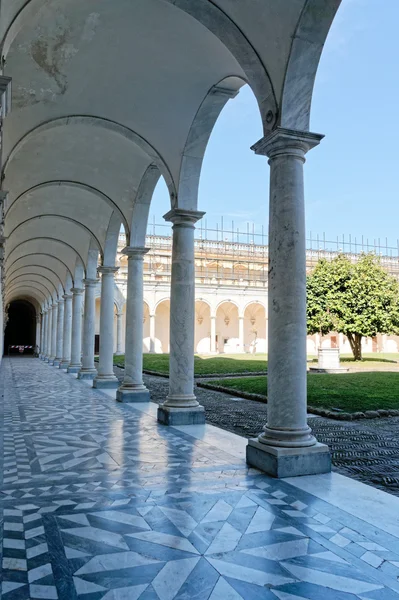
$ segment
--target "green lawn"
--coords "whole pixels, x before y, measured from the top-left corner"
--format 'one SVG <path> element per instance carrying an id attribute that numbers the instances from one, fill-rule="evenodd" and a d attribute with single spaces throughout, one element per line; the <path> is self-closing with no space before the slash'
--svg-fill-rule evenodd
<path id="1" fill-rule="evenodd" d="M 207 356 L 195 356 L 195 375 L 223 374 L 251 372 L 252 373 L 266 371 L 267 367 L 266 355 L 258 354 L 260 355 L 243 354 L 245 355 L 229 355 Z M 167 374 L 169 373 L 169 354 L 143 354 L 143 368 L 146 370 L 155 371 Z M 119 356 L 114 356 L 114 364 L 124 366 L 124 355 Z"/>
<path id="2" fill-rule="evenodd" d="M 338 408 L 347 412 L 382 409 L 399 409 L 399 373 L 385 372 L 372 372 L 368 373 L 328 374 L 308 374 L 308 402 L 309 406 L 329 409 Z M 217 379 L 211 383 L 240 391 L 266 395 L 267 391 L 267 378 L 262 376 L 228 379 Z"/>

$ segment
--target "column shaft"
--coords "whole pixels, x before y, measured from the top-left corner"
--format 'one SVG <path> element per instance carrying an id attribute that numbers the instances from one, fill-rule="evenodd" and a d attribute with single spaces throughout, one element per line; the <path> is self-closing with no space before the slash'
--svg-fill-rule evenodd
<path id="1" fill-rule="evenodd" d="M 123 313 L 118 312 L 116 316 L 117 318 L 117 322 L 116 343 L 116 355 L 122 355 L 123 353 L 122 349 L 123 333 Z"/>
<path id="2" fill-rule="evenodd" d="M 142 375 L 143 363 L 143 317 L 144 313 L 143 298 L 143 259 L 144 255 L 148 250 L 144 248 L 138 248 L 128 247 L 123 250 L 123 253 L 128 256 L 128 275 L 127 288 L 126 311 L 125 354 L 125 372 L 123 382 L 119 388 L 117 394 L 117 400 L 126 402 L 142 402 L 150 399 L 148 390 L 143 383 Z"/>
<path id="3" fill-rule="evenodd" d="M 85 289 L 85 302 L 83 328 L 82 362 L 82 367 L 78 376 L 79 379 L 93 379 L 97 374 L 94 362 L 95 323 L 95 293 L 99 279 L 84 279 Z"/>
<path id="4" fill-rule="evenodd" d="M 64 310 L 65 304 L 64 299 L 60 299 L 58 302 L 57 330 L 56 352 L 56 356 L 54 360 L 54 366 L 59 366 L 61 362 L 62 358 L 63 348 L 63 338 L 64 316 Z"/>
<path id="5" fill-rule="evenodd" d="M 330 469 L 330 456 L 326 446 L 318 444 L 307 424 L 306 353 L 306 263 L 303 167 L 306 152 L 320 141 L 320 136 L 278 128 L 254 147 L 256 152 L 268 155 L 271 169 L 270 178 L 269 253 L 268 302 L 269 331 L 268 350 L 268 421 L 261 436 L 256 440 L 250 440 L 247 449 L 247 459 L 249 463 L 279 477 L 325 472 Z"/>
<path id="6" fill-rule="evenodd" d="M 114 275 L 118 268 L 114 267 L 99 267 L 98 272 L 102 274 L 101 281 L 101 296 L 100 319 L 100 348 L 98 374 L 93 382 L 93 387 L 114 389 L 118 387 L 118 379 L 115 377 L 113 367 L 113 345 L 114 341 L 113 336 L 114 304 Z"/>
<path id="7" fill-rule="evenodd" d="M 243 316 L 239 316 L 239 346 L 240 352 L 245 352 L 244 341 L 244 318 Z"/>
<path id="8" fill-rule="evenodd" d="M 71 360 L 71 347 L 72 325 L 72 294 L 65 294 L 63 297 L 65 302 L 64 309 L 63 337 L 62 361 L 59 366 L 60 369 L 66 369 L 69 367 Z"/>
<path id="9" fill-rule="evenodd" d="M 39 313 L 36 317 L 36 334 L 35 349 L 35 353 L 39 356 L 40 356 L 41 348 L 41 317 Z"/>
<path id="10" fill-rule="evenodd" d="M 216 354 L 216 316 L 211 316 L 211 329 L 210 350 L 211 354 Z"/>
<path id="11" fill-rule="evenodd" d="M 68 373 L 78 373 L 81 367 L 81 349 L 82 327 L 82 316 L 83 290 L 82 288 L 72 288 L 71 290 L 73 295 L 72 302 L 72 327 L 71 350 L 71 361 L 68 369 Z"/>
<path id="12" fill-rule="evenodd" d="M 149 350 L 150 354 L 155 352 L 155 318 L 156 318 L 155 314 L 150 314 L 149 316 L 150 322 L 149 320 L 149 325 L 150 333 L 149 331 L 150 339 L 150 346 Z"/>
<path id="13" fill-rule="evenodd" d="M 42 317 L 41 338 L 41 349 L 40 356 L 41 360 L 43 360 L 45 355 L 45 349 L 46 321 L 46 310 L 42 309 Z"/>
<path id="14" fill-rule="evenodd" d="M 47 333 L 46 337 L 47 337 L 46 358 L 45 357 L 46 362 L 49 362 L 51 355 L 52 330 L 52 307 L 51 304 L 48 308 L 47 319 Z"/>
<path id="15" fill-rule="evenodd" d="M 195 223 L 204 213 L 179 209 L 172 209 L 164 218 L 173 222 L 172 270 L 171 283 L 170 318 L 170 331 L 169 394 L 164 404 L 158 408 L 158 420 L 163 423 L 173 425 L 200 423 L 205 421 L 204 409 L 198 403 L 194 394 L 194 346 L 195 324 L 195 275 L 194 252 L 194 237 Z"/>

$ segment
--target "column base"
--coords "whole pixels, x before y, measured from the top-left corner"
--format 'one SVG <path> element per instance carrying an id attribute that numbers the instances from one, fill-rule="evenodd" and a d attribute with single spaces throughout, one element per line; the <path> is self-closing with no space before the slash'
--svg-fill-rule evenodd
<path id="1" fill-rule="evenodd" d="M 57 359 L 57 357 L 53 362 L 53 366 L 58 367 L 59 367 L 60 363 L 61 363 L 61 359 Z"/>
<path id="2" fill-rule="evenodd" d="M 288 448 L 267 445 L 260 442 L 256 437 L 255 439 L 249 439 L 246 451 L 246 460 L 248 464 L 264 472 L 273 477 L 280 478 L 326 473 L 331 471 L 331 457 L 328 446 L 317 442 L 312 446 L 296 448 L 292 447 Z"/>
<path id="3" fill-rule="evenodd" d="M 80 369 L 81 369 L 81 365 L 70 365 L 67 370 L 68 373 L 70 373 L 74 374 L 79 373 Z"/>
<path id="4" fill-rule="evenodd" d="M 119 386 L 119 379 L 114 376 L 106 376 L 104 377 L 100 376 L 96 376 L 93 381 L 93 388 L 100 389 L 117 389 Z"/>
<path id="5" fill-rule="evenodd" d="M 85 370 L 81 369 L 78 374 L 78 379 L 83 380 L 93 380 L 97 375 L 97 371 L 96 369 L 90 370 Z"/>
<path id="6" fill-rule="evenodd" d="M 59 364 L 59 369 L 68 369 L 70 363 L 68 362 L 70 361 L 61 361 L 60 366 Z"/>
<path id="7" fill-rule="evenodd" d="M 43 359 L 42 360 L 47 363 L 48 363 L 49 359 L 48 357 L 43 357 Z"/>
<path id="8" fill-rule="evenodd" d="M 157 416 L 157 421 L 165 425 L 184 425 L 205 424 L 205 411 L 203 406 L 199 405 L 195 407 L 181 408 L 171 407 L 163 405 L 158 407 Z"/>
<path id="9" fill-rule="evenodd" d="M 54 358 L 49 358 L 48 360 L 48 364 L 52 366 L 54 365 Z"/>
<path id="10" fill-rule="evenodd" d="M 143 388 L 124 388 L 123 385 L 117 390 L 116 399 L 117 401 L 127 403 L 133 403 L 150 402 L 150 393 L 148 389 L 143 386 Z"/>

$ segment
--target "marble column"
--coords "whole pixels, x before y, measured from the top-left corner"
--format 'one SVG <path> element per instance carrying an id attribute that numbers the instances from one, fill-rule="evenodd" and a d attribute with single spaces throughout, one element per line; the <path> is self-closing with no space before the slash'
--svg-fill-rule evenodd
<path id="1" fill-rule="evenodd" d="M 244 316 L 239 316 L 239 350 L 242 354 L 243 353 L 245 352 L 244 339 Z"/>
<path id="2" fill-rule="evenodd" d="M 48 305 L 47 320 L 47 329 L 46 336 L 47 340 L 46 351 L 45 362 L 49 362 L 51 356 L 52 340 L 52 305 Z"/>
<path id="3" fill-rule="evenodd" d="M 211 332 L 210 337 L 211 335 L 210 342 L 210 350 L 211 354 L 216 354 L 216 315 L 211 315 Z"/>
<path id="4" fill-rule="evenodd" d="M 57 329 L 56 352 L 56 356 L 54 360 L 54 366 L 60 367 L 59 366 L 62 360 L 63 352 L 63 338 L 64 316 L 64 312 L 65 302 L 63 298 L 58 301 Z"/>
<path id="5" fill-rule="evenodd" d="M 123 335 L 123 313 L 118 312 L 116 315 L 117 320 L 116 343 L 116 355 L 123 355 L 122 345 Z"/>
<path id="6" fill-rule="evenodd" d="M 35 350 L 35 354 L 40 357 L 41 349 L 41 317 L 39 312 L 36 316 L 36 333 Z"/>
<path id="7" fill-rule="evenodd" d="M 78 379 L 93 380 L 97 373 L 94 362 L 95 325 L 95 293 L 99 279 L 84 279 L 85 291 L 85 302 L 83 328 L 82 361 L 82 367 L 78 375 Z"/>
<path id="8" fill-rule="evenodd" d="M 45 329 L 46 313 L 44 308 L 41 313 L 42 320 L 41 323 L 41 329 L 40 348 L 40 352 L 39 356 L 42 361 L 44 357 L 45 347 Z"/>
<path id="9" fill-rule="evenodd" d="M 71 360 L 71 348 L 72 326 L 72 294 L 65 294 L 63 298 L 65 302 L 64 309 L 63 337 L 62 361 L 59 366 L 60 369 L 66 369 L 69 367 Z"/>
<path id="10" fill-rule="evenodd" d="M 68 373 L 78 373 L 81 368 L 81 349 L 82 327 L 82 310 L 83 296 L 84 288 L 70 288 L 73 295 L 72 302 L 72 327 L 71 350 L 71 361 L 68 369 Z"/>
<path id="11" fill-rule="evenodd" d="M 276 477 L 283 477 L 321 473 L 331 470 L 331 461 L 328 447 L 318 443 L 307 423 L 306 302 L 306 269 L 305 216 L 303 170 L 306 152 L 318 144 L 323 136 L 311 133 L 278 128 L 253 146 L 255 153 L 269 156 L 270 174 L 268 307 L 269 326 L 268 357 L 268 420 L 263 433 L 256 439 L 249 440 L 247 448 L 247 462 L 252 465 Z"/>
<path id="12" fill-rule="evenodd" d="M 155 350 L 155 322 L 156 317 L 155 313 L 149 315 L 149 331 L 150 343 L 149 352 L 154 354 Z"/>
<path id="13" fill-rule="evenodd" d="M 118 271 L 118 267 L 99 267 L 98 271 L 101 275 L 101 296 L 100 319 L 100 339 L 99 362 L 98 373 L 93 382 L 93 387 L 101 389 L 116 389 L 119 383 L 117 378 L 114 374 L 113 366 L 114 322 L 114 274 Z"/>
<path id="14" fill-rule="evenodd" d="M 117 392 L 117 400 L 123 402 L 142 402 L 149 401 L 150 398 L 148 389 L 144 385 L 142 377 L 143 361 L 143 318 L 144 314 L 143 293 L 143 258 L 148 249 L 140 247 L 127 247 L 121 252 L 128 256 L 128 268 L 126 312 L 125 351 L 125 371 L 123 381 Z"/>
<path id="15" fill-rule="evenodd" d="M 49 364 L 53 366 L 56 355 L 57 337 L 57 329 L 58 309 L 58 305 L 57 301 L 52 304 L 52 315 L 51 338 L 51 355 L 49 358 Z"/>
<path id="16" fill-rule="evenodd" d="M 45 361 L 48 355 L 48 308 L 45 308 L 43 312 L 44 312 L 44 322 L 43 343 L 43 349 L 42 360 Z"/>
<path id="17" fill-rule="evenodd" d="M 194 394 L 194 346 L 195 324 L 195 282 L 194 239 L 195 223 L 205 214 L 198 211 L 190 211 L 182 209 L 172 209 L 163 218 L 173 223 L 172 265 L 170 309 L 170 332 L 169 393 L 167 399 L 158 409 L 158 419 L 161 423 L 170 425 L 196 424 L 205 422 L 204 406 L 200 406 Z"/>

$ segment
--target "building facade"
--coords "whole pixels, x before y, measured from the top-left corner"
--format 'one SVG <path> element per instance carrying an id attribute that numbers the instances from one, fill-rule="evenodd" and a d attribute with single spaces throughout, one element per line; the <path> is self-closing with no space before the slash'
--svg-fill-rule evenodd
<path id="1" fill-rule="evenodd" d="M 243 353 L 262 354 L 267 353 L 267 331 L 268 325 L 267 304 L 268 246 L 262 240 L 260 234 L 240 234 L 249 241 L 203 239 L 203 229 L 198 229 L 200 237 L 195 240 L 196 295 L 195 306 L 195 352 L 199 354 L 230 354 Z M 147 235 L 146 244 L 148 251 L 144 258 L 144 323 L 143 352 L 169 353 L 169 330 L 172 235 Z M 125 305 L 127 289 L 127 257 L 121 253 L 126 244 L 125 234 L 120 232 L 118 244 L 118 260 L 119 270 L 115 278 L 114 353 L 123 355 L 125 347 Z M 328 336 L 313 335 L 307 337 L 307 355 L 316 355 L 318 348 L 340 348 L 341 353 L 351 354 L 351 349 L 347 338 L 342 334 L 332 332 Z M 364 338 L 363 343 L 363 352 L 372 353 L 399 352 L 399 337 L 380 334 L 373 338 Z M 311 271 L 320 258 L 333 259 L 342 249 L 330 250 L 320 248 L 316 250 L 311 248 L 307 250 L 307 271 Z M 399 259 L 395 256 L 382 255 L 381 262 L 392 275 L 399 276 Z M 97 348 L 100 329 L 100 286 L 98 286 L 96 304 L 96 324 Z M 345 251 L 354 262 L 361 250 L 356 243 L 355 251 Z M 317 240 L 309 240 L 310 246 Z M 379 249 L 373 246 L 374 252 Z"/>

